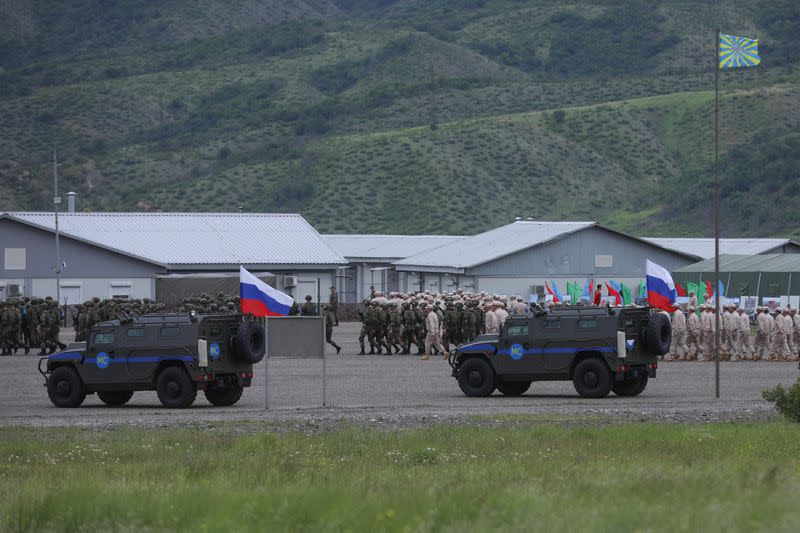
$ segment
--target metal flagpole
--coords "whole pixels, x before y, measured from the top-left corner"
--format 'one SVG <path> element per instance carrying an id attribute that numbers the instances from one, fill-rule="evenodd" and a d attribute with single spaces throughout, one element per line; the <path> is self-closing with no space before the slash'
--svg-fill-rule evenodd
<path id="1" fill-rule="evenodd" d="M 715 398 L 720 398 L 720 328 L 721 296 L 719 289 L 719 250 L 720 228 L 720 181 L 719 158 L 719 42 L 720 31 L 718 27 L 715 31 L 715 55 L 714 59 L 715 77 L 715 121 L 715 261 L 714 288 L 712 294 L 716 292 L 715 335 Z"/>
<path id="2" fill-rule="evenodd" d="M 267 323 L 267 317 L 262 317 L 264 327 L 265 337 L 265 355 L 264 359 L 265 367 L 265 410 L 269 410 L 269 360 L 270 356 L 269 349 L 269 341 Z"/>
<path id="3" fill-rule="evenodd" d="M 59 222 L 58 218 L 59 210 L 59 204 L 61 203 L 61 199 L 58 193 L 57 156 L 56 150 L 54 148 L 53 157 L 53 169 L 54 191 L 53 203 L 54 203 L 55 230 L 56 262 L 55 272 L 56 276 L 56 296 L 57 308 L 59 311 L 59 325 L 61 325 L 60 310 L 61 310 L 60 289 L 61 262 L 60 255 Z"/>
<path id="4" fill-rule="evenodd" d="M 322 392 L 323 400 L 322 405 L 324 408 L 327 404 L 327 370 L 325 350 L 326 350 L 326 325 L 327 315 L 323 316 L 322 325 L 322 373 L 323 373 Z"/>

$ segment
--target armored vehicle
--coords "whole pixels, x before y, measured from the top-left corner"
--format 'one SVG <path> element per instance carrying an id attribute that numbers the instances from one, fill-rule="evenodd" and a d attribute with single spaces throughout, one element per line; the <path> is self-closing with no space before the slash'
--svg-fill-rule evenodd
<path id="1" fill-rule="evenodd" d="M 471 342 L 460 346 L 450 354 L 449 363 L 461 389 L 468 396 L 490 396 L 497 388 L 503 395 L 518 396 L 526 392 L 534 381 L 572 381 L 579 395 L 588 398 L 603 398 L 611 391 L 620 396 L 636 396 L 644 390 L 650 378 L 656 378 L 657 357 L 668 352 L 671 340 L 671 325 L 667 314 L 648 308 L 630 306 L 619 308 L 567 306 L 545 313 L 541 308 L 532 316 L 515 315 L 508 317 L 500 334 L 481 335 Z"/>
<path id="2" fill-rule="evenodd" d="M 240 315 L 210 315 L 161 314 L 143 316 L 130 320 L 112 320 L 96 324 L 84 342 L 70 344 L 65 350 L 41 359 L 38 368 L 45 378 L 49 398 L 57 407 L 78 407 L 88 394 L 96 393 L 105 404 L 117 406 L 127 403 L 135 391 L 155 390 L 164 407 L 183 408 L 193 404 L 198 390 L 202 390 L 211 404 L 218 406 L 231 406 L 240 400 L 244 387 L 250 387 L 253 376 L 253 365 L 263 358 L 265 350 L 265 335 L 262 327 L 255 322 Z"/>

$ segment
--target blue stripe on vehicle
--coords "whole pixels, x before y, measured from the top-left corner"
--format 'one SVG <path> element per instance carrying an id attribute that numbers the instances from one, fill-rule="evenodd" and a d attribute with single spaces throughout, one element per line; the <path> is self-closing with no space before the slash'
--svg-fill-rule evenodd
<path id="1" fill-rule="evenodd" d="M 190 362 L 195 361 L 197 357 L 193 355 L 187 355 L 183 356 L 142 356 L 120 357 L 110 357 L 110 363 L 157 363 L 163 361 L 179 361 Z M 80 353 L 72 352 L 65 352 L 48 357 L 52 361 L 78 361 L 82 357 Z M 97 357 L 87 357 L 82 361 L 86 364 L 97 364 Z"/>
<path id="2" fill-rule="evenodd" d="M 573 347 L 534 348 L 525 350 L 523 355 L 535 355 L 558 354 L 574 354 L 580 351 L 597 351 L 603 353 L 616 353 L 616 349 L 608 346 L 602 346 L 598 347 L 583 347 L 579 348 Z M 497 355 L 511 355 L 510 348 L 504 348 L 497 351 Z"/>
<path id="3" fill-rule="evenodd" d="M 469 345 L 458 348 L 462 353 L 466 352 L 468 353 L 475 352 L 494 351 L 496 345 L 488 344 L 476 344 L 472 345 Z"/>

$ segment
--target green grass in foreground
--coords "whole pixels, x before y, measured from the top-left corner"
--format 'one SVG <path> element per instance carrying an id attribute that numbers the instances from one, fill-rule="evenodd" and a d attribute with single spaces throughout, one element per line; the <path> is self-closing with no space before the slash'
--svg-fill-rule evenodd
<path id="1" fill-rule="evenodd" d="M 800 517 L 797 496 L 800 486 L 800 426 L 783 423 L 762 424 L 674 425 L 626 425 L 572 429 L 547 425 L 485 429 L 453 425 L 390 433 L 352 428 L 308 437 L 298 433 L 241 432 L 232 426 L 176 430 L 117 429 L 109 431 L 4 428 L 0 437 L 0 531 L 219 530 L 441 530 L 466 531 L 535 529 L 544 531 L 713 530 L 796 530 Z"/>

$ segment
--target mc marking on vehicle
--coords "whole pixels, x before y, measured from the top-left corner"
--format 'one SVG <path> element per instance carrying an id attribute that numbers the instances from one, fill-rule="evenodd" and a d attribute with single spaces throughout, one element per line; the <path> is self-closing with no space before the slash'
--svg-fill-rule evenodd
<path id="1" fill-rule="evenodd" d="M 99 369 L 103 369 L 107 368 L 110 363 L 110 356 L 105 352 L 99 352 L 96 358 L 96 363 Z"/>
<path id="2" fill-rule="evenodd" d="M 220 357 L 221 353 L 220 345 L 216 342 L 212 342 L 209 346 L 209 356 L 214 360 L 218 359 Z"/>
<path id="3" fill-rule="evenodd" d="M 517 361 L 521 359 L 524 355 L 524 347 L 520 344 L 513 344 L 510 348 L 510 355 L 512 359 Z"/>

